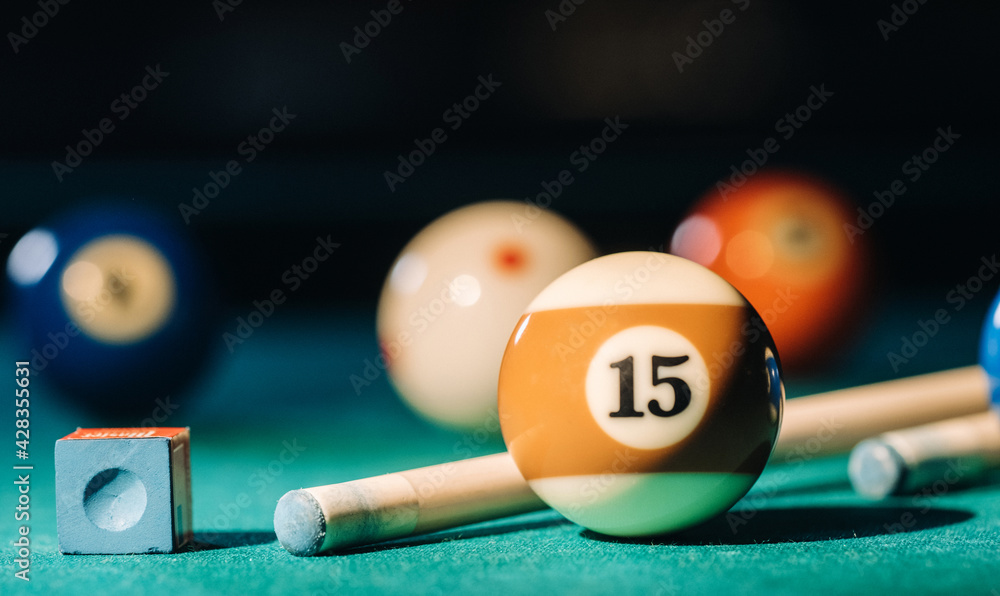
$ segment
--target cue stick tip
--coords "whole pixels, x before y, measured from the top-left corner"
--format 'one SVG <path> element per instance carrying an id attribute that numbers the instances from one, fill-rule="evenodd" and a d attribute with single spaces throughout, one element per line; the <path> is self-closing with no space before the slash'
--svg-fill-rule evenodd
<path id="1" fill-rule="evenodd" d="M 854 448 L 849 459 L 848 472 L 852 484 L 856 492 L 868 498 L 879 500 L 885 498 L 899 490 L 903 482 L 906 469 L 906 463 L 898 451 L 885 441 L 876 438 L 863 441 Z"/>
<path id="2" fill-rule="evenodd" d="M 326 531 L 326 521 L 320 503 L 308 490 L 300 489 L 288 492 L 278 500 L 274 516 L 274 524 L 275 532 L 280 543 L 287 551 L 296 556 L 311 556 L 319 553 L 324 542 Z"/>

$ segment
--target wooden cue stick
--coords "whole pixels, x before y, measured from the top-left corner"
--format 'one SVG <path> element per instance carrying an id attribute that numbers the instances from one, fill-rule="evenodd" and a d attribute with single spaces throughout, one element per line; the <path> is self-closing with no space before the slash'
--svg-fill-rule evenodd
<path id="1" fill-rule="evenodd" d="M 989 387 L 985 373 L 979 365 L 966 367 L 828 392 L 787 400 L 780 432 L 772 457 L 773 462 L 795 457 L 824 455 L 847 452 L 862 440 L 888 431 L 916 426 L 945 419 L 983 412 L 989 408 Z"/>
<path id="2" fill-rule="evenodd" d="M 508 453 L 491 455 L 348 482 L 292 491 L 279 500 L 275 513 L 275 531 L 282 546 L 294 555 L 307 556 L 330 550 L 372 543 L 539 510 L 546 506 L 529 487 Z"/>
<path id="3" fill-rule="evenodd" d="M 504 453 L 342 483 L 291 491 L 280 499 L 275 510 L 275 531 L 281 544 L 294 555 L 305 556 L 414 535 L 541 509 L 545 504 L 534 495 L 509 455 Z M 978 365 L 962 368 L 787 400 L 772 461 L 805 456 L 817 456 L 849 451 L 858 441 L 889 431 L 986 411 L 990 400 L 986 375 Z"/>
<path id="4" fill-rule="evenodd" d="M 881 499 L 893 494 L 913 494 L 919 489 L 943 481 L 948 485 L 977 479 L 1000 465 L 1000 412 L 992 408 L 988 411 L 888 432 L 862 441 L 853 448 L 848 466 L 849 477 L 856 492 L 873 499 Z"/>

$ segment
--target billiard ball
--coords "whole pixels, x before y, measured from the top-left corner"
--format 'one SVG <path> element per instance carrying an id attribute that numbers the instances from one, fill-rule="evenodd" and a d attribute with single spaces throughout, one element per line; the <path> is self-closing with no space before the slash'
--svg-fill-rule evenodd
<path id="1" fill-rule="evenodd" d="M 627 252 L 597 258 L 572 269 L 551 283 L 530 303 L 509 339 L 499 375 L 499 411 L 506 448 L 527 482 L 543 501 L 576 523 L 598 532 L 621 536 L 650 535 L 684 529 L 724 512 L 746 493 L 762 471 L 777 438 L 785 396 L 774 342 L 753 308 L 735 288 L 710 270 L 680 257 L 652 252 Z"/>
<path id="2" fill-rule="evenodd" d="M 560 216 L 526 203 L 507 201 L 490 201 L 467 206 L 446 214 L 423 229 L 407 244 L 392 266 L 378 304 L 377 331 L 389 378 L 403 399 L 415 411 L 435 423 L 454 429 L 500 432 L 496 417 L 496 380 L 505 343 L 522 310 L 545 285 L 569 269 L 595 256 L 594 247 L 581 232 Z"/>
<path id="3" fill-rule="evenodd" d="M 1000 409 L 1000 293 L 998 293 L 993 300 L 985 318 L 980 335 L 979 361 L 987 376 L 989 386 L 991 402 L 996 409 Z"/>
<path id="4" fill-rule="evenodd" d="M 100 409 L 103 414 L 150 415 L 156 403 L 183 389 L 202 367 L 207 354 L 214 302 L 204 264 L 190 242 L 164 218 L 131 204 L 106 202 L 71 211 L 27 232 L 12 249 L 5 271 L 12 290 L 14 317 L 23 334 L 25 354 L 34 373 L 57 386 L 77 402 Z"/>
<path id="5" fill-rule="evenodd" d="M 868 285 L 871 253 L 866 234 L 856 226 L 857 214 L 844 194 L 822 181 L 796 172 L 761 173 L 749 178 L 742 186 L 712 189 L 694 207 L 673 233 L 670 252 L 707 266 L 733 284 L 752 303 L 765 320 L 781 352 L 783 364 L 789 371 L 819 364 L 854 329 Z"/>

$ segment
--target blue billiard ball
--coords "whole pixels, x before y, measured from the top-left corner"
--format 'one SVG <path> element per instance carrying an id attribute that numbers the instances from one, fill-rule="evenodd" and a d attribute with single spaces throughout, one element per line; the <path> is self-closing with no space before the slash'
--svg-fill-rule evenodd
<path id="1" fill-rule="evenodd" d="M 994 299 L 987 313 L 980 336 L 980 349 L 979 360 L 987 375 L 989 382 L 991 401 L 995 407 L 1000 407 L 1000 292 Z"/>
<path id="2" fill-rule="evenodd" d="M 197 374 L 206 360 L 215 304 L 202 258 L 183 234 L 158 214 L 127 204 L 108 203 L 75 210 L 27 232 L 12 249 L 7 265 L 7 277 L 12 290 L 14 316 L 25 342 L 25 358 L 30 360 L 32 373 L 55 384 L 75 400 L 97 407 L 107 414 L 149 415 L 155 402 L 183 389 Z"/>

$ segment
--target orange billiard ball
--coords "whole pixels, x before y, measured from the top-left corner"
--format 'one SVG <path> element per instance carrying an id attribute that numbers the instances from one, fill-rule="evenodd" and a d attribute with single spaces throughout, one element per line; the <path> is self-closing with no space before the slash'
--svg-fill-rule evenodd
<path id="1" fill-rule="evenodd" d="M 700 200 L 676 229 L 671 240 L 671 252 L 704 265 L 732 283 L 760 313 L 773 335 L 784 366 L 792 370 L 818 364 L 832 346 L 842 341 L 856 319 L 868 282 L 870 251 L 865 235 L 851 232 L 856 224 L 857 213 L 845 195 L 822 180 L 802 174 L 788 172 L 764 173 L 752 177 L 739 187 L 714 188 Z"/>
<path id="2" fill-rule="evenodd" d="M 780 368 L 769 333 L 745 298 L 720 276 L 691 261 L 658 252 L 625 252 L 594 259 L 572 269 L 547 286 L 529 305 L 509 338 L 498 380 L 499 415 L 505 443 L 522 476 L 542 500 L 571 520 L 591 530 L 617 536 L 657 535 L 690 527 L 727 511 L 754 484 L 768 459 L 777 437 L 784 399 Z"/>

